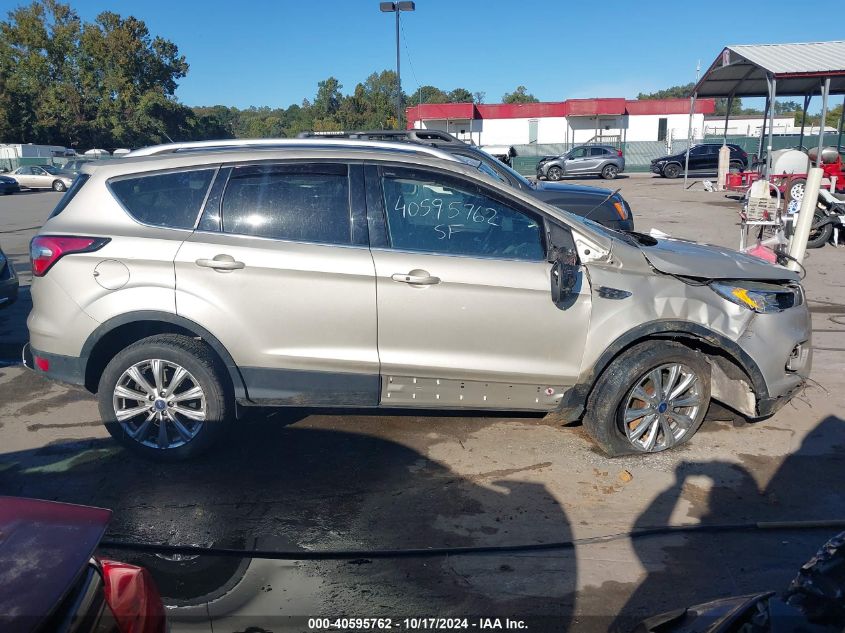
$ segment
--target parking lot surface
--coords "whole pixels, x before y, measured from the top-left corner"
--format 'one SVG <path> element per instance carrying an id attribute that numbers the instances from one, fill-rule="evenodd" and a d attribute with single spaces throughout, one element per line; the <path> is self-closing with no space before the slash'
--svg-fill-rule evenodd
<path id="1" fill-rule="evenodd" d="M 841 418 L 845 397 L 841 338 L 845 332 L 845 282 L 839 277 L 845 252 L 829 245 L 809 253 L 805 286 L 813 315 L 815 353 L 812 384 L 774 417 L 751 425 L 719 414 L 689 443 L 669 453 L 609 460 L 595 448 L 579 426 L 558 427 L 538 417 L 481 417 L 334 411 L 254 410 L 226 442 L 195 461 L 179 464 L 148 463 L 131 456 L 110 440 L 101 426 L 92 395 L 40 379 L 19 365 L 29 304 L 27 244 L 60 196 L 50 192 L 0 197 L 0 244 L 22 275 L 19 303 L 0 313 L 0 493 L 109 507 L 115 511 L 108 538 L 156 543 L 273 549 L 375 549 L 530 544 L 594 537 L 674 524 L 839 519 L 845 504 L 845 424 Z M 172 630 L 206 630 L 207 611 L 190 609 L 216 590 L 237 594 L 227 611 L 231 630 L 242 630 L 258 616 L 310 615 L 375 617 L 466 616 L 529 618 L 533 630 L 626 630 L 641 617 L 724 596 L 782 588 L 833 530 L 694 534 L 608 540 L 552 551 L 392 560 L 360 558 L 353 561 L 235 563 L 227 559 L 147 558 L 170 602 L 177 605 Z M 739 238 L 737 200 L 641 173 L 612 181 L 589 179 L 569 182 L 619 188 L 634 210 L 637 230 L 656 228 L 672 235 L 736 248 Z"/>

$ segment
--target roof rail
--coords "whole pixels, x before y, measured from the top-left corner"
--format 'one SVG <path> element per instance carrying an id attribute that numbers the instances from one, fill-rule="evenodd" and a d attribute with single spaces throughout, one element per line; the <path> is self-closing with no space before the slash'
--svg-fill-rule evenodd
<path id="1" fill-rule="evenodd" d="M 323 132 L 307 131 L 299 133 L 296 137 L 301 139 L 312 138 L 326 138 L 395 141 L 405 141 L 421 143 L 455 143 L 466 145 L 467 143 L 446 132 L 438 130 L 431 130 L 411 129 L 409 130 L 386 130 L 340 131 Z"/>
<path id="2" fill-rule="evenodd" d="M 433 147 L 384 141 L 380 140 L 314 137 L 313 138 L 279 139 L 228 139 L 172 143 L 145 147 L 130 152 L 127 157 L 153 156 L 189 152 L 241 150 L 256 149 L 273 150 L 299 148 L 328 149 L 343 147 L 424 154 L 454 162 L 456 160 L 453 155 Z"/>

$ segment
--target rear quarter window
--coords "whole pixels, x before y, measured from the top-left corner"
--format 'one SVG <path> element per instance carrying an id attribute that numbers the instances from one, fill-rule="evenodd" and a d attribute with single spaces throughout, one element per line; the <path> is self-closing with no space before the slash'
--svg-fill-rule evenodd
<path id="1" fill-rule="evenodd" d="M 110 181 L 109 186 L 114 195 L 132 217 L 140 223 L 161 227 L 181 229 L 193 229 L 216 170 L 216 168 L 124 177 Z"/>
<path id="2" fill-rule="evenodd" d="M 55 217 L 63 211 L 90 177 L 88 174 L 81 174 L 77 175 L 71 185 L 60 199 L 48 218 L 49 219 Z"/>

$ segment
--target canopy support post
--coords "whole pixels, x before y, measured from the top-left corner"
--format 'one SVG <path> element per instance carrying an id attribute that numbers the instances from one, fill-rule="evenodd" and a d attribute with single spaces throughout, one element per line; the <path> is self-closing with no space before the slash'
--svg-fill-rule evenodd
<path id="1" fill-rule="evenodd" d="M 799 141 L 799 151 L 803 146 L 803 141 L 805 133 L 805 129 L 807 113 L 808 108 L 812 95 L 813 94 L 807 94 L 804 98 L 804 103 L 802 112 L 801 129 Z"/>
<path id="2" fill-rule="evenodd" d="M 687 145 L 685 158 L 684 181 L 684 188 L 687 189 L 689 156 L 692 142 L 692 127 L 695 104 L 697 97 L 697 92 L 694 92 L 690 99 L 690 107 L 688 127 Z"/>
<path id="3" fill-rule="evenodd" d="M 826 77 L 822 87 L 822 105 L 820 123 L 818 146 L 818 152 L 817 156 L 816 167 L 821 167 L 823 162 L 822 159 L 822 152 L 824 143 L 825 121 L 827 113 L 828 97 L 830 89 L 830 77 Z"/>
<path id="4" fill-rule="evenodd" d="M 838 132 L 837 151 L 841 153 L 842 144 L 843 128 L 843 124 L 845 121 L 845 96 L 843 96 L 843 100 L 842 109 L 840 116 L 839 124 L 838 128 Z"/>
<path id="5" fill-rule="evenodd" d="M 776 79 L 772 76 L 767 76 L 767 81 L 769 89 L 769 98 L 770 102 L 769 107 L 769 126 L 767 142 L 767 146 L 766 169 L 765 174 L 767 180 L 769 177 L 772 165 L 772 151 L 773 135 L 774 115 L 776 95 L 777 83 Z"/>
<path id="6" fill-rule="evenodd" d="M 758 142 L 757 162 L 759 163 L 763 153 L 763 144 L 766 133 L 767 123 L 769 114 L 770 104 L 770 97 L 767 95 L 764 108 L 763 123 L 760 134 L 759 144 Z"/>
<path id="7" fill-rule="evenodd" d="M 727 108 L 725 117 L 723 139 L 723 144 L 725 146 L 728 132 L 728 123 L 733 101 L 734 97 L 734 93 L 731 93 L 728 98 L 727 103 Z"/>

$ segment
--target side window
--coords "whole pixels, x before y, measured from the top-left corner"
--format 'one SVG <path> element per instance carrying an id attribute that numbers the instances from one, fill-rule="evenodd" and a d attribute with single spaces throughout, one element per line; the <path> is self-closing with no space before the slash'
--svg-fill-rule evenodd
<path id="1" fill-rule="evenodd" d="M 216 169 L 203 169 L 159 174 L 134 176 L 110 181 L 109 186 L 114 194 L 133 218 L 142 223 L 162 227 L 184 229 L 192 229 L 196 223 L 197 217 Z"/>
<path id="2" fill-rule="evenodd" d="M 519 211 L 486 194 L 484 189 L 466 181 L 428 172 L 385 169 L 383 180 L 384 200 L 391 246 L 397 249 L 449 255 L 540 261 L 545 259 L 541 223 L 537 218 Z"/>
<path id="3" fill-rule="evenodd" d="M 347 165 L 327 164 L 309 164 L 305 165 L 277 165 L 240 167 L 233 169 L 223 197 L 222 208 L 222 224 L 225 232 L 284 240 L 334 244 L 351 244 L 351 236 L 348 173 Z"/>
<path id="4" fill-rule="evenodd" d="M 609 153 L 604 149 L 600 147 L 592 147 L 594 148 L 590 148 L 590 156 L 603 156 Z"/>
<path id="5" fill-rule="evenodd" d="M 574 148 L 570 153 L 570 159 L 582 158 L 586 156 L 587 151 L 587 147 Z"/>
<path id="6" fill-rule="evenodd" d="M 30 168 L 31 172 L 29 172 L 33 175 L 45 175 L 46 173 L 42 168 L 38 167 L 32 167 Z"/>

